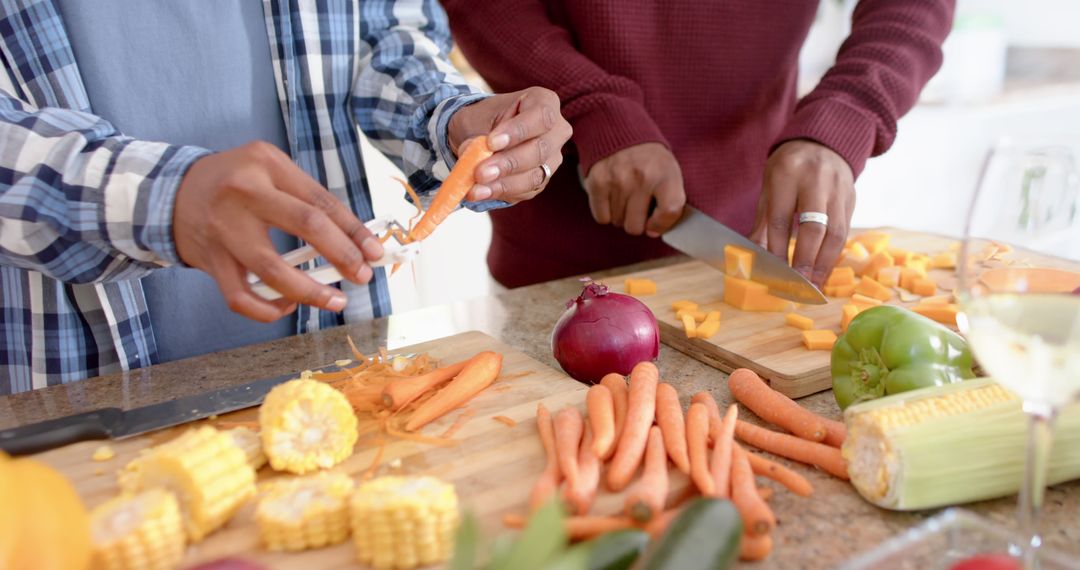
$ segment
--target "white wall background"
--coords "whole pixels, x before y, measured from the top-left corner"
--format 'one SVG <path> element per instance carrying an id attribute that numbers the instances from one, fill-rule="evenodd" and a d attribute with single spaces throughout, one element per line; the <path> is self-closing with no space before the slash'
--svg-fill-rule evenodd
<path id="1" fill-rule="evenodd" d="M 1001 79 L 1004 46 L 1061 47 L 1080 48 L 1080 0 L 959 0 L 956 30 L 946 45 L 946 64 L 919 106 L 900 121 L 898 140 L 886 155 L 871 160 L 857 184 L 858 203 L 852 224 L 860 227 L 886 225 L 958 235 L 983 155 L 995 139 L 1006 134 L 1060 134 L 1080 138 L 1080 85 L 1002 95 L 993 94 L 995 78 Z M 391 278 L 390 285 L 395 312 L 488 295 L 500 290 L 487 271 L 485 258 L 490 238 L 490 223 L 487 216 L 461 211 L 454 213 L 424 245 L 422 253 L 412 268 L 404 268 Z M 846 35 L 852 1 L 822 0 L 821 13 L 802 54 L 803 89 L 809 89 L 832 61 L 835 51 Z M 414 213 L 391 176 L 402 176 L 387 160 L 370 146 L 364 148 L 377 214 L 392 213 L 403 222 Z"/>

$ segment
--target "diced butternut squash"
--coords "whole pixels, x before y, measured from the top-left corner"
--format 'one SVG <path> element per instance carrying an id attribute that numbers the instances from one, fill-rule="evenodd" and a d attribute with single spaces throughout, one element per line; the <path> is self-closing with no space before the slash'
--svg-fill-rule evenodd
<path id="1" fill-rule="evenodd" d="M 727 275 L 742 279 L 750 279 L 754 255 L 751 251 L 732 245 L 727 245 L 724 247 L 725 263 L 725 271 Z"/>
<path id="2" fill-rule="evenodd" d="M 773 312 L 788 311 L 792 309 L 793 303 L 768 294 L 768 288 L 762 284 L 725 275 L 724 282 L 724 302 L 744 311 L 762 311 Z"/>
<path id="3" fill-rule="evenodd" d="M 944 295 L 929 296 L 924 298 L 919 301 L 919 305 L 941 305 L 953 303 L 953 296 L 950 294 L 942 294 Z"/>
<path id="4" fill-rule="evenodd" d="M 958 305 L 951 303 L 944 304 L 920 304 L 912 309 L 915 312 L 941 323 L 956 327 L 956 318 L 958 311 Z"/>
<path id="5" fill-rule="evenodd" d="M 692 315 L 684 313 L 680 320 L 682 321 L 687 338 L 694 338 L 696 334 L 696 323 Z"/>
<path id="6" fill-rule="evenodd" d="M 956 267 L 957 257 L 956 252 L 944 252 L 935 254 L 930 257 L 929 268 L 948 269 L 952 269 Z"/>
<path id="7" fill-rule="evenodd" d="M 866 248 L 862 243 L 856 242 L 843 252 L 840 260 L 837 265 L 843 267 L 852 267 L 856 273 L 860 272 L 869 260 L 870 254 Z"/>
<path id="8" fill-rule="evenodd" d="M 804 330 L 812 330 L 814 324 L 812 319 L 803 315 L 800 315 L 796 313 L 788 313 L 785 317 L 785 323 L 796 328 Z"/>
<path id="9" fill-rule="evenodd" d="M 682 309 L 676 313 L 676 317 L 681 320 L 684 315 L 689 315 L 697 322 L 701 322 L 705 320 L 707 316 L 706 312 L 699 309 L 689 310 L 691 309 Z"/>
<path id="10" fill-rule="evenodd" d="M 722 313 L 718 310 L 714 310 L 708 312 L 705 319 L 706 322 L 712 320 L 719 321 Z"/>
<path id="11" fill-rule="evenodd" d="M 833 297 L 850 297 L 853 293 L 855 289 L 855 284 L 847 284 L 845 285 L 827 285 L 823 288 L 823 292 L 826 296 Z"/>
<path id="12" fill-rule="evenodd" d="M 855 272 L 852 266 L 844 266 L 842 267 L 835 267 L 831 272 L 826 282 L 826 286 L 833 285 L 854 285 L 855 281 Z"/>
<path id="13" fill-rule="evenodd" d="M 855 293 L 859 293 L 881 301 L 889 301 L 893 295 L 893 291 L 887 287 L 879 283 L 871 277 L 863 277 L 855 289 Z"/>
<path id="14" fill-rule="evenodd" d="M 828 330 L 807 330 L 802 332 L 803 342 L 808 350 L 831 350 L 837 339 L 836 333 Z"/>
<path id="15" fill-rule="evenodd" d="M 915 280 L 926 276 L 926 271 L 924 270 L 920 271 L 919 269 L 908 267 L 906 267 L 901 270 L 900 287 L 909 291 L 912 291 Z"/>
<path id="16" fill-rule="evenodd" d="M 860 275 L 865 276 L 875 277 L 880 269 L 894 266 L 893 258 L 885 251 L 879 251 L 876 253 L 872 254 L 869 260 L 861 270 Z"/>
<path id="17" fill-rule="evenodd" d="M 906 262 L 905 267 L 920 270 L 925 274 L 929 267 L 929 257 L 921 254 L 916 254 L 909 257 Z"/>
<path id="18" fill-rule="evenodd" d="M 857 306 L 861 311 L 871 307 L 881 305 L 883 301 L 857 293 L 851 297 L 851 303 Z"/>
<path id="19" fill-rule="evenodd" d="M 921 277 L 914 280 L 911 292 L 917 295 L 926 296 L 931 296 L 935 294 L 937 290 L 937 286 L 936 282 L 928 277 Z"/>
<path id="20" fill-rule="evenodd" d="M 673 310 L 678 311 L 685 309 L 698 310 L 698 304 L 694 302 L 687 300 L 680 300 L 672 303 Z"/>
<path id="21" fill-rule="evenodd" d="M 857 305 L 851 304 L 844 304 L 842 308 L 841 331 L 845 333 L 851 321 L 861 310 Z"/>
<path id="22" fill-rule="evenodd" d="M 900 275 L 903 268 L 896 266 L 892 266 L 879 269 L 874 279 L 884 286 L 887 287 L 895 287 L 899 285 Z"/>
<path id="23" fill-rule="evenodd" d="M 713 336 L 720 328 L 720 323 L 719 319 L 713 320 L 706 319 L 706 321 L 697 327 L 695 333 L 695 337 L 698 338 L 707 339 Z"/>
<path id="24" fill-rule="evenodd" d="M 879 231 L 867 231 L 853 238 L 855 242 L 863 245 L 871 255 L 886 250 L 890 240 L 890 236 L 888 233 Z"/>
<path id="25" fill-rule="evenodd" d="M 893 257 L 895 265 L 901 266 L 905 266 L 907 261 L 912 254 L 909 250 L 898 248 L 890 248 L 886 251 Z"/>
<path id="26" fill-rule="evenodd" d="M 628 294 L 636 296 L 639 295 L 649 295 L 657 293 L 657 287 L 655 282 L 649 279 L 637 279 L 627 278 L 625 281 L 625 289 Z"/>

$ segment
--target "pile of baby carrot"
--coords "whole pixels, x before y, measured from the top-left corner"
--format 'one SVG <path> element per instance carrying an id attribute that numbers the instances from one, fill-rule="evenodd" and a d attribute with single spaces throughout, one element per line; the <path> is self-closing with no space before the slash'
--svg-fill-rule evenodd
<path id="1" fill-rule="evenodd" d="M 814 490 L 805 477 L 761 455 L 748 451 L 737 442 L 816 467 L 846 481 L 846 466 L 838 449 L 845 435 L 844 424 L 817 416 L 768 386 L 752 371 L 742 368 L 731 373 L 728 386 L 734 398 L 762 418 L 790 433 L 774 431 L 738 419 L 738 408 L 734 403 L 722 415 L 714 398 L 707 392 L 696 393 L 685 416 L 674 386 L 660 381 L 658 368 L 648 361 L 634 367 L 628 381 L 619 374 L 610 374 L 588 391 L 586 399 L 587 418 L 575 407 L 567 407 L 552 415 L 541 403 L 537 409 L 537 425 L 548 462 L 532 489 L 528 504 L 534 510 L 562 490 L 561 498 L 572 515 L 566 519 L 568 535 L 578 540 L 629 527 L 642 527 L 655 536 L 661 535 L 686 500 L 698 493 L 707 497 L 731 499 L 744 522 L 740 557 L 745 560 L 761 560 L 772 551 L 771 531 L 777 522 L 766 500 L 771 497 L 771 488 L 758 488 L 754 475 L 771 478 L 799 496 L 809 496 Z M 625 492 L 624 513 L 613 516 L 589 515 L 602 478 L 609 492 Z M 669 463 L 689 477 L 691 484 L 684 492 L 669 500 Z M 523 517 L 509 515 L 504 522 L 513 527 L 523 525 Z"/>

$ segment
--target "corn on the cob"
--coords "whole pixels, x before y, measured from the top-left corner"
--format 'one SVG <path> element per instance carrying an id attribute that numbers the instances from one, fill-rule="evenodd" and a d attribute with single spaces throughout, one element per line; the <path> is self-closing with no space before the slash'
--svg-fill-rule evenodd
<path id="1" fill-rule="evenodd" d="M 178 566 L 184 554 L 185 537 L 177 500 L 173 494 L 162 489 L 152 489 L 135 495 L 120 495 L 98 506 L 91 514 L 91 534 L 93 547 L 94 567 L 101 570 L 170 570 Z"/>
<path id="2" fill-rule="evenodd" d="M 255 494 L 255 474 L 244 453 L 228 435 L 209 426 L 190 429 L 175 439 L 160 445 L 132 461 L 121 474 L 120 482 L 125 491 L 136 492 L 160 487 L 174 492 L 179 500 L 182 514 L 189 539 L 195 543 L 225 523 L 242 504 Z"/>
<path id="3" fill-rule="evenodd" d="M 1020 398 L 988 379 L 977 379 L 904 393 L 852 406 L 845 413 L 848 432 L 842 450 L 853 485 L 866 500 L 880 507 L 896 510 L 916 510 L 998 497 L 1014 493 L 1020 488 L 1026 447 L 1026 419 Z M 1059 415 L 1050 460 L 1048 482 L 1052 484 L 1080 477 L 1080 403 L 1063 409 Z"/>
<path id="4" fill-rule="evenodd" d="M 350 531 L 349 510 L 348 502 L 354 486 L 353 481 L 346 474 L 325 472 L 298 478 L 290 478 L 272 482 L 264 488 L 255 513 L 261 537 L 268 550 L 277 551 L 297 551 L 340 543 L 348 537 Z"/>
<path id="5" fill-rule="evenodd" d="M 274 469 L 301 474 L 333 466 L 350 456 L 358 436 L 356 416 L 346 397 L 339 391 L 322 382 L 311 380 L 293 380 L 279 385 L 270 391 L 259 410 L 259 419 L 264 451 Z"/>
<path id="6" fill-rule="evenodd" d="M 244 427 L 233 428 L 224 432 L 230 436 L 235 444 L 244 452 L 248 462 L 254 470 L 258 470 L 268 462 L 262 448 L 262 440 L 260 435 L 257 431 Z"/>
<path id="7" fill-rule="evenodd" d="M 359 560 L 378 569 L 406 569 L 433 564 L 448 559 L 452 552 L 453 537 L 458 521 L 458 502 L 453 486 L 432 477 L 406 477 L 386 476 L 361 484 L 357 489 L 351 501 L 352 530 Z"/>

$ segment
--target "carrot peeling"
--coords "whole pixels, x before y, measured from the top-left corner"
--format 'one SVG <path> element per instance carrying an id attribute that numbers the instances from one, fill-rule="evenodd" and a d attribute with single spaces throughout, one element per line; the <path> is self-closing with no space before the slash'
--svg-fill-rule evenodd
<path id="1" fill-rule="evenodd" d="M 492 416 L 491 420 L 497 421 L 507 426 L 512 428 L 516 426 L 517 422 L 511 418 L 507 416 L 503 415 Z"/>
<path id="2" fill-rule="evenodd" d="M 475 410 L 467 407 L 455 420 L 439 437 L 449 439 L 458 432 L 475 414 Z"/>
<path id="3" fill-rule="evenodd" d="M 728 380 L 728 387 L 733 397 L 763 419 L 787 430 L 799 437 L 810 441 L 819 442 L 826 438 L 826 427 L 823 419 L 800 405 L 793 400 L 768 386 L 754 371 L 744 368 L 732 371 Z"/>
<path id="4" fill-rule="evenodd" d="M 742 441 L 759 449 L 796 461 L 818 467 L 830 474 L 844 480 L 849 480 L 846 463 L 841 455 L 840 450 L 823 444 L 807 441 L 791 435 L 772 431 L 743 421 L 739 419 L 736 424 L 736 436 Z"/>

